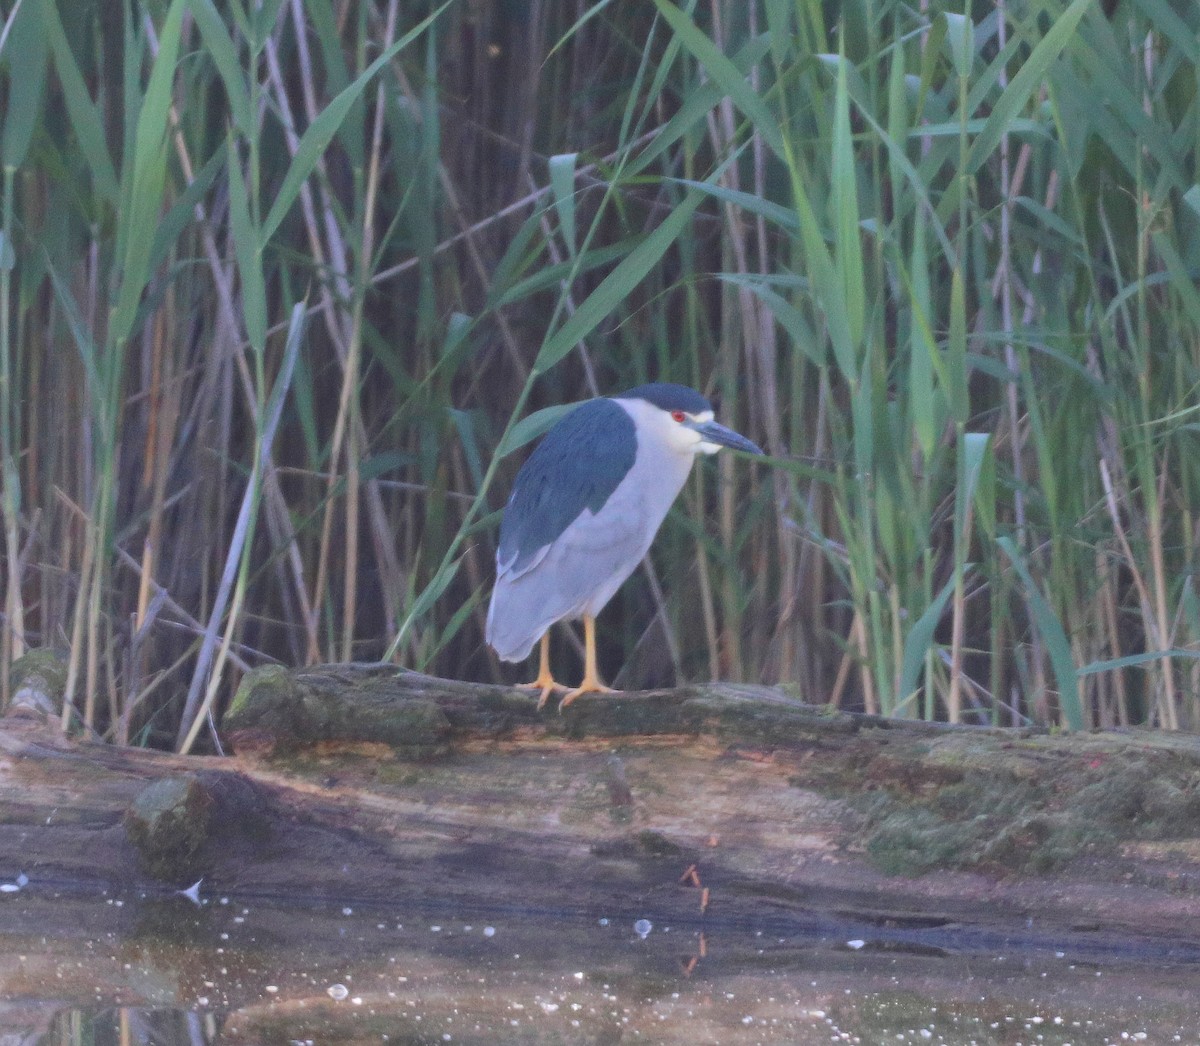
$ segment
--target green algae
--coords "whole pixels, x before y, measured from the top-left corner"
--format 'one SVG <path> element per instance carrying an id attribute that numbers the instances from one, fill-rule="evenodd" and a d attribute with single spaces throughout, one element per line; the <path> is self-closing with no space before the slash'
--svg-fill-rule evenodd
<path id="1" fill-rule="evenodd" d="M 1108 745 L 1083 745 L 1075 751 L 1062 739 L 1054 758 L 1047 758 L 1044 747 L 1001 746 L 951 740 L 871 759 L 862 780 L 870 784 L 849 797 L 853 808 L 863 817 L 857 839 L 873 862 L 887 873 L 916 875 L 941 867 L 1009 872 L 1047 872 L 1088 853 L 1110 854 L 1124 842 L 1189 838 L 1200 834 L 1200 767 L 1191 752 L 1145 748 L 1115 739 Z"/>

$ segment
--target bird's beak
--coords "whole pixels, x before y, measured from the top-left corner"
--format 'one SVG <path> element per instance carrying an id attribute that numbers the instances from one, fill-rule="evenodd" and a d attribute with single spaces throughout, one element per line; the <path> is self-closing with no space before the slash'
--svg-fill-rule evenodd
<path id="1" fill-rule="evenodd" d="M 683 423 L 698 433 L 702 437 L 702 442 L 714 445 L 712 453 L 721 446 L 757 455 L 763 455 L 764 451 L 750 440 L 731 429 L 724 426 L 712 420 L 702 422 L 690 421 Z"/>

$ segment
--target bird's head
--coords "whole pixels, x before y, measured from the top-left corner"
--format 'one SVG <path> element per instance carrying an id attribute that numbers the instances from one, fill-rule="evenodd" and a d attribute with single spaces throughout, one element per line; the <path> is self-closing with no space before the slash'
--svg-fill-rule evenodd
<path id="1" fill-rule="evenodd" d="M 636 406 L 636 420 L 640 432 L 644 429 L 649 437 L 663 442 L 673 451 L 683 454 L 714 454 L 724 446 L 760 456 L 764 453 L 756 444 L 733 430 L 718 423 L 711 405 L 703 395 L 688 387 L 670 383 L 652 383 L 634 388 L 615 397 Z"/>

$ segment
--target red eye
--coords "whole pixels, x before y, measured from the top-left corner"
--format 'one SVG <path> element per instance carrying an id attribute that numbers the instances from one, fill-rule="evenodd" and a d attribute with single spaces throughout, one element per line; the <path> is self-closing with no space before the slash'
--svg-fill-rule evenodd
<path id="1" fill-rule="evenodd" d="M 684 412 L 680 410 L 675 410 L 671 412 L 671 416 L 674 421 L 681 424 L 685 419 L 686 416 Z"/>

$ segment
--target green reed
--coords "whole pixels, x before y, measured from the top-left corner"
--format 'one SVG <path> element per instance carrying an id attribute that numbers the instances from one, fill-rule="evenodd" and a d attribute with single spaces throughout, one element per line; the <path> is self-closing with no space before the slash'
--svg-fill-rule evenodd
<path id="1" fill-rule="evenodd" d="M 769 467 L 724 456 L 697 469 L 650 558 L 601 619 L 601 664 L 628 686 L 712 677 L 790 683 L 802 697 L 890 714 L 997 723 L 1197 725 L 1200 607 L 1192 581 L 1198 488 L 1192 401 L 1200 377 L 1198 15 L 1161 0 L 901 4 L 893 0 L 485 5 L 314 0 L 7 3 L 0 57 L 0 445 L 5 582 L 0 654 L 5 664 L 31 646 L 61 646 L 72 669 L 66 723 L 124 743 L 213 744 L 208 726 L 251 665 L 376 658 L 473 679 L 515 678 L 481 642 L 498 510 L 525 449 L 565 403 L 657 378 L 693 383 L 773 455 Z"/>

